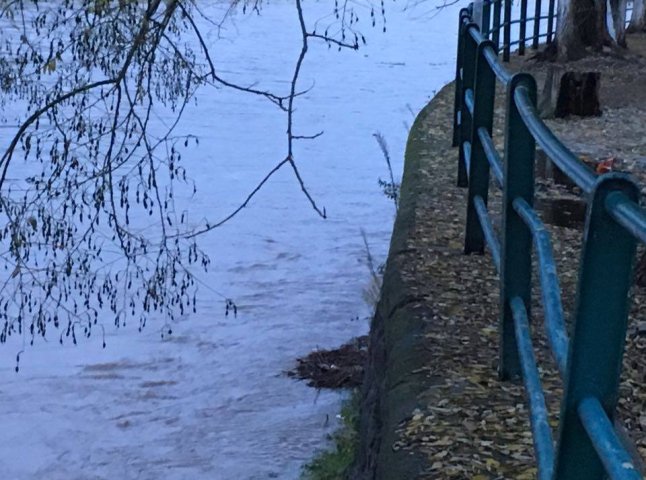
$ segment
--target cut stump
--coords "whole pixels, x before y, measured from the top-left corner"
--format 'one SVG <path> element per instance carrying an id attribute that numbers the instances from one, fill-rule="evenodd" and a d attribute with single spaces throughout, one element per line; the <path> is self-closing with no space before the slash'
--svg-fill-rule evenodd
<path id="1" fill-rule="evenodd" d="M 597 116 L 601 115 L 599 96 L 600 84 L 600 72 L 565 72 L 561 78 L 558 97 L 554 114 L 558 118 L 563 118 L 570 115 L 585 116 Z"/>
<path id="2" fill-rule="evenodd" d="M 585 116 L 601 116 L 599 93 L 600 89 L 600 72 L 583 72 L 565 71 L 561 65 L 553 65 L 547 68 L 545 81 L 538 100 L 538 110 L 542 118 L 563 118 L 570 115 Z"/>

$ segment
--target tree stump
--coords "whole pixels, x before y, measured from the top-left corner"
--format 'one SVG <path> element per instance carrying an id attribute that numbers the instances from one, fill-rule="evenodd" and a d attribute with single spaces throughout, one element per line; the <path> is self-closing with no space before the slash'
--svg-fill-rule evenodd
<path id="1" fill-rule="evenodd" d="M 549 65 L 547 71 L 543 86 L 538 99 L 538 108 L 541 118 L 562 118 L 569 115 L 590 116 L 597 116 L 601 114 L 599 97 L 600 79 L 600 72 L 566 72 L 561 65 Z"/>
<path id="2" fill-rule="evenodd" d="M 563 118 L 570 115 L 587 116 L 597 116 L 601 115 L 599 98 L 600 78 L 600 72 L 565 72 L 561 78 L 558 96 L 554 115 L 558 118 Z"/>

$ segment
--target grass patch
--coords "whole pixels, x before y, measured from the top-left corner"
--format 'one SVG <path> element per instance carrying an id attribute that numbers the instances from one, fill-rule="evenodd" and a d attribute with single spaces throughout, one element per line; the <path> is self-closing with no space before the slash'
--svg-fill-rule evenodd
<path id="1" fill-rule="evenodd" d="M 342 424 L 338 430 L 331 435 L 332 445 L 330 449 L 319 452 L 310 463 L 303 468 L 301 479 L 306 480 L 344 480 L 347 473 L 355 458 L 358 445 L 358 434 L 360 393 L 358 388 L 355 388 L 344 402 L 341 410 Z"/>

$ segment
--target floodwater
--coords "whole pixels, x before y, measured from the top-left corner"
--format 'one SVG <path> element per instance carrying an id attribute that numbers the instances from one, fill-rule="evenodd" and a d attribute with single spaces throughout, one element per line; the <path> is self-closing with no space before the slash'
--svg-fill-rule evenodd
<path id="1" fill-rule="evenodd" d="M 309 91 L 297 99 L 296 134 L 308 135 L 324 131 L 323 137 L 299 142 L 294 155 L 310 193 L 330 218 L 323 220 L 313 212 L 290 171 L 280 171 L 233 221 L 205 235 L 199 243 L 214 261 L 208 274 L 199 274 L 198 312 L 177 319 L 171 336 L 160 339 L 161 319 L 153 318 L 141 334 L 134 324 L 115 331 L 106 318 L 107 349 L 101 349 L 99 338 L 75 346 L 41 342 L 22 353 L 20 374 L 14 372 L 14 358 L 21 344 L 0 345 L 0 478 L 10 480 L 169 479 L 297 479 L 303 464 L 322 446 L 337 423 L 341 393 L 314 390 L 283 375 L 298 357 L 317 347 L 333 347 L 367 331 L 370 308 L 361 297 L 369 277 L 362 228 L 377 262 L 385 261 L 394 215 L 393 204 L 381 192 L 376 180 L 389 177 L 373 133 L 382 132 L 388 142 L 396 176 L 400 176 L 407 130 L 420 108 L 453 76 L 458 6 L 448 7 L 436 14 L 429 5 L 404 12 L 400 2 L 388 5 L 387 33 L 369 27 L 367 10 L 362 28 L 369 44 L 358 51 L 339 52 L 313 40 L 299 85 Z M 271 167 L 285 157 L 285 116 L 267 101 L 228 89 L 204 89 L 199 92 L 197 104 L 187 109 L 179 129 L 199 136 L 200 144 L 183 153 L 183 162 L 199 189 L 190 206 L 192 219 L 207 218 L 213 223 L 233 210 Z M 266 4 L 260 15 L 238 16 L 221 31 L 208 33 L 220 74 L 241 83 L 286 91 L 299 48 L 298 22 L 292 1 Z M 305 1 L 308 24 L 331 14 L 332 3 Z M 238 306 L 238 317 L 225 316 L 224 297 L 232 298 Z"/>

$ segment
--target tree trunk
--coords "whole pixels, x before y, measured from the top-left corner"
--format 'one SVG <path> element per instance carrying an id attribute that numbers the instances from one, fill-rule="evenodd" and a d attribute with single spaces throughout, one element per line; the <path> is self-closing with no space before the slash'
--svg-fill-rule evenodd
<path id="1" fill-rule="evenodd" d="M 618 45 L 624 48 L 627 48 L 626 39 L 626 23 L 625 23 L 627 7 L 627 0 L 610 0 L 611 12 L 613 21 L 613 25 L 615 33 L 615 38 Z"/>
<path id="2" fill-rule="evenodd" d="M 559 18 L 556 37 L 558 57 L 562 60 L 574 60 L 584 57 L 587 53 L 587 49 L 598 51 L 605 45 L 610 45 L 614 43 L 611 37 L 606 24 L 607 9 L 605 0 L 560 0 L 559 5 Z"/>
<path id="3" fill-rule="evenodd" d="M 627 31 L 630 32 L 635 32 L 646 31 L 646 0 L 634 0 L 632 13 L 629 25 Z"/>
<path id="4" fill-rule="evenodd" d="M 546 78 L 542 89 L 538 97 L 538 102 L 537 107 L 541 118 L 553 118 L 558 100 L 561 81 L 564 71 L 563 67 L 558 64 L 552 63 L 547 66 Z"/>

